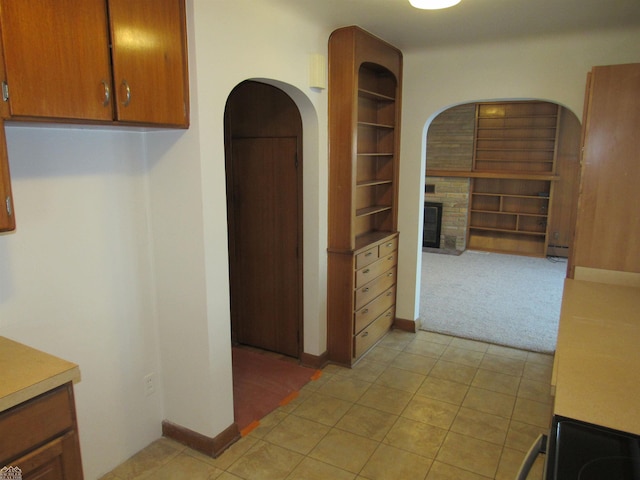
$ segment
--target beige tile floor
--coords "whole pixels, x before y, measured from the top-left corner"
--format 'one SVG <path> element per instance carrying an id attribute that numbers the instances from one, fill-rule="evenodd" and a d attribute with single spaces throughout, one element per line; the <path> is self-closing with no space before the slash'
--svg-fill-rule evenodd
<path id="1" fill-rule="evenodd" d="M 157 479 L 334 480 L 364 479 L 375 480 L 453 480 L 514 479 L 522 458 L 537 435 L 547 429 L 550 421 L 552 397 L 548 394 L 553 357 L 422 331 L 415 334 L 393 331 L 352 369 L 328 365 L 320 378 L 307 384 L 293 402 L 276 410 L 262 420 L 260 426 L 214 460 L 167 439 L 159 439 L 105 476 L 103 480 Z M 541 479 L 544 459 L 541 455 L 528 478 Z"/>

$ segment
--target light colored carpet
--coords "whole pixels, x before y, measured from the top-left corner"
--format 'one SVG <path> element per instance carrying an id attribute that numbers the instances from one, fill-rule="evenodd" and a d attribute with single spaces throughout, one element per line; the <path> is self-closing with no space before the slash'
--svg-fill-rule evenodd
<path id="1" fill-rule="evenodd" d="M 564 280 L 567 266 L 566 259 L 550 259 L 490 253 L 467 250 L 460 256 L 426 253 L 422 254 L 422 278 L 420 308 L 421 329 L 533 351 L 549 353 L 555 351 L 559 315 Z"/>

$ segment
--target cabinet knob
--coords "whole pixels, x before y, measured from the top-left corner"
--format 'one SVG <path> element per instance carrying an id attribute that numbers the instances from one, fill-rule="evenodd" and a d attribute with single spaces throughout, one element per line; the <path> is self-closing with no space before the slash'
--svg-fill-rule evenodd
<path id="1" fill-rule="evenodd" d="M 125 93 L 125 98 L 122 104 L 125 108 L 126 107 L 130 104 L 131 98 L 131 90 L 129 85 L 127 81 L 123 80 L 121 85 L 124 87 Z"/>
<path id="2" fill-rule="evenodd" d="M 111 96 L 109 84 L 104 80 L 101 81 L 104 89 L 103 104 L 105 107 L 109 105 Z"/>
<path id="3" fill-rule="evenodd" d="M 369 291 L 369 288 L 367 287 L 363 289 L 362 292 L 365 293 Z"/>
<path id="4" fill-rule="evenodd" d="M 367 331 L 363 332 L 362 337 L 363 338 L 368 336 L 370 334 L 368 333 L 370 332 Z"/>

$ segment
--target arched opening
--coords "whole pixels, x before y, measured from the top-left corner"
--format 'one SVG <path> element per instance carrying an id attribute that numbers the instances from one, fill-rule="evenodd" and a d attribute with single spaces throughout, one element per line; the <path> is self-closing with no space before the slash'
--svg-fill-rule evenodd
<path id="1" fill-rule="evenodd" d="M 302 123 L 299 110 L 291 98 L 280 89 L 260 82 L 246 81 L 237 86 L 229 97 L 225 113 L 225 136 L 231 301 L 232 341 L 238 343 L 299 358 L 301 350 L 302 307 Z"/>
<path id="2" fill-rule="evenodd" d="M 579 167 L 580 122 L 570 110 L 551 102 L 512 100 L 464 103 L 447 108 L 433 118 L 426 131 L 426 170 L 420 317 L 422 329 L 530 350 L 553 351 L 564 275 L 575 222 Z"/>

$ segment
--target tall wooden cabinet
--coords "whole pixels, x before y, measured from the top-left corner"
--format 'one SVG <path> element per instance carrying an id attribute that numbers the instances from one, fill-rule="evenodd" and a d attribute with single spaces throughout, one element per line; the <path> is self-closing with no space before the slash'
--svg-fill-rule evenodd
<path id="1" fill-rule="evenodd" d="M 583 151 L 581 161 L 581 179 L 574 242 L 569 264 L 568 277 L 580 279 L 593 273 L 609 271 L 640 273 L 640 249 L 637 242 L 640 237 L 640 216 L 638 210 L 640 175 L 640 97 L 640 63 L 594 67 L 588 76 L 583 125 Z"/>
<path id="2" fill-rule="evenodd" d="M 188 88 L 185 9 L 183 0 L 128 1 L 124 0 L 1 0 L 0 7 L 6 76 L 3 86 L 3 96 L 9 105 L 9 112 L 12 118 L 75 121 L 118 122 L 188 127 Z"/>
<path id="3" fill-rule="evenodd" d="M 467 246 L 472 249 L 538 256 L 545 256 L 547 252 L 549 215 L 553 194 L 553 184 L 556 179 L 555 166 L 559 111 L 561 107 L 553 103 L 532 101 L 523 102 L 481 103 L 477 105 L 476 129 Z"/>
<path id="4" fill-rule="evenodd" d="M 329 122 L 330 128 L 328 290 L 328 353 L 330 361 L 351 366 L 389 330 L 395 318 L 395 291 L 398 241 L 397 220 L 398 173 L 402 71 L 402 55 L 399 50 L 358 27 L 353 26 L 335 30 L 329 39 Z"/>

